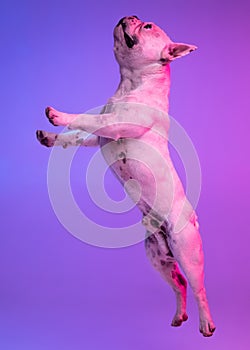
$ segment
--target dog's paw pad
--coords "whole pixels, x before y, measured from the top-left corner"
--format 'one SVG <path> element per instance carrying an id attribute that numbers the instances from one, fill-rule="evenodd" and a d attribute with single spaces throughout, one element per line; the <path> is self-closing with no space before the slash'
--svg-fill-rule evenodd
<path id="1" fill-rule="evenodd" d="M 46 107 L 45 112 L 46 115 L 49 119 L 50 115 L 51 107 Z"/>

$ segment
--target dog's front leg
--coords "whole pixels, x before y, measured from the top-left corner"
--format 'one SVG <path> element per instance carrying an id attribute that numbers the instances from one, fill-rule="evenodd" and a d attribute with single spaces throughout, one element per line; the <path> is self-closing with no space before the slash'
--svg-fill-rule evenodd
<path id="1" fill-rule="evenodd" d="M 84 146 L 89 147 L 98 146 L 99 144 L 99 138 L 98 136 L 89 134 L 82 131 L 76 130 L 69 132 L 58 134 L 45 131 L 41 130 L 37 130 L 36 135 L 39 142 L 43 145 L 47 147 L 57 146 L 61 146 L 65 148 L 69 146 Z"/>
<path id="2" fill-rule="evenodd" d="M 145 126 L 142 121 L 138 120 L 135 122 L 130 121 L 123 118 L 118 118 L 116 114 L 110 113 L 111 114 L 89 115 L 80 114 L 73 122 L 68 125 L 69 129 L 79 129 L 105 138 L 109 138 L 114 140 L 118 140 L 120 138 L 137 138 L 143 135 L 146 131 L 150 129 L 150 126 Z"/>
<path id="3" fill-rule="evenodd" d="M 95 135 L 116 140 L 120 138 L 135 138 L 141 136 L 152 127 L 153 123 L 151 118 L 147 118 L 142 114 L 137 115 L 135 120 L 134 116 L 126 115 L 122 114 L 118 116 L 116 113 L 109 113 L 93 115 L 91 114 L 70 114 L 59 112 L 49 106 L 46 110 L 46 114 L 51 123 L 56 126 L 68 126 L 69 129 L 73 130 L 77 129 L 82 130 Z"/>

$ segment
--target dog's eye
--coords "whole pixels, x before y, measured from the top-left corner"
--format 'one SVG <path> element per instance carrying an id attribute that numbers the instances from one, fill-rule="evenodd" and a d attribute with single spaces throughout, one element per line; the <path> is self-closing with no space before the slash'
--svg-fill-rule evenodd
<path id="1" fill-rule="evenodd" d="M 151 24 L 147 24 L 143 27 L 146 29 L 151 29 L 152 27 L 152 25 Z"/>

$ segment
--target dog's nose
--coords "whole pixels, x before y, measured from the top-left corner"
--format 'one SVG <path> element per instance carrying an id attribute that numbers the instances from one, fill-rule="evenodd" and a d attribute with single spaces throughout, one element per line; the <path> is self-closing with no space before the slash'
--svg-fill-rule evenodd
<path id="1" fill-rule="evenodd" d="M 138 16 L 134 15 L 127 18 L 130 20 L 133 20 L 135 17 L 138 21 L 139 20 Z"/>
<path id="2" fill-rule="evenodd" d="M 124 17 L 121 19 L 120 20 L 117 25 L 117 27 L 120 25 L 124 24 L 124 20 L 126 19 L 131 20 L 137 19 L 138 21 L 139 19 L 136 15 L 132 15 L 134 16 Z"/>

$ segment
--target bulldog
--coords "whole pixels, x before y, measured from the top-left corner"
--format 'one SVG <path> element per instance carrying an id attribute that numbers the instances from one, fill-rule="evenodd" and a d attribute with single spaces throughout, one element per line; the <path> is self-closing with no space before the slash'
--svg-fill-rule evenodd
<path id="1" fill-rule="evenodd" d="M 206 337 L 212 336 L 215 330 L 215 326 L 210 313 L 204 283 L 204 261 L 201 238 L 196 214 L 186 197 L 183 187 L 173 165 L 169 154 L 168 145 L 169 116 L 168 118 L 170 79 L 170 63 L 176 59 L 184 56 L 195 50 L 197 46 L 173 42 L 166 33 L 152 22 L 143 22 L 136 16 L 129 16 L 121 19 L 114 29 L 114 51 L 116 59 L 120 67 L 121 80 L 117 90 L 104 107 L 100 114 L 93 115 L 87 114 L 69 114 L 58 111 L 50 107 L 46 108 L 46 115 L 51 123 L 55 126 L 67 126 L 71 131 L 59 134 L 38 130 L 37 137 L 41 144 L 49 147 L 56 146 L 100 146 L 104 157 L 130 196 L 135 202 L 141 211 L 143 216 L 142 223 L 146 229 L 145 246 L 147 255 L 153 266 L 158 270 L 165 281 L 169 283 L 175 292 L 177 304 L 176 312 L 172 321 L 172 326 L 179 326 L 189 318 L 186 312 L 186 304 L 187 282 L 179 268 L 180 266 L 190 285 L 198 305 L 199 315 L 199 330 Z"/>

